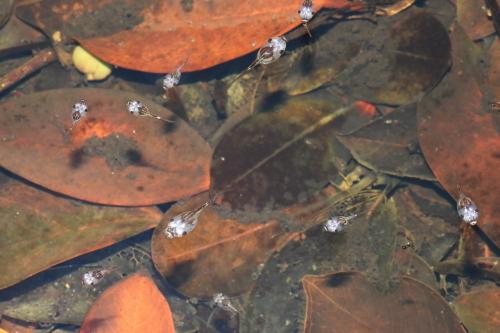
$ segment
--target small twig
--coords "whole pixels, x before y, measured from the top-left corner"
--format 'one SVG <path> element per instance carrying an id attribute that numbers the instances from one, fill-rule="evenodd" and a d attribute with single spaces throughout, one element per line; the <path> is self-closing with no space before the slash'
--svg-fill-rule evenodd
<path id="1" fill-rule="evenodd" d="M 52 62 L 57 60 L 57 57 L 55 53 L 52 49 L 47 49 L 38 53 L 25 63 L 4 75 L 4 76 L 0 78 L 0 93 L 17 83 L 27 76 L 33 73 Z"/>

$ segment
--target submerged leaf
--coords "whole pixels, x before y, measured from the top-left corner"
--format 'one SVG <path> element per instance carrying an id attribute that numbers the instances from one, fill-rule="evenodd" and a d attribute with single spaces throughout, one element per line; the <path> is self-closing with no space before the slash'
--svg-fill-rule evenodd
<path id="1" fill-rule="evenodd" d="M 173 72 L 181 63 L 186 62 L 183 70 L 190 71 L 205 69 L 236 58 L 253 51 L 264 45 L 269 38 L 283 34 L 299 25 L 301 21 L 297 13 L 302 1 L 279 0 L 272 2 L 265 0 L 237 1 L 231 0 L 201 1 L 172 1 L 150 0 L 146 1 L 46 0 L 18 8 L 16 12 L 21 18 L 41 28 L 49 35 L 60 28 L 67 37 L 75 38 L 89 51 L 106 62 L 117 66 L 135 70 L 157 73 Z M 318 11 L 323 7 L 336 8 L 356 6 L 348 0 L 314 0 L 314 10 Z"/>
<path id="2" fill-rule="evenodd" d="M 484 6 L 484 2 L 479 0 L 456 0 L 457 14 L 457 22 L 462 26 L 469 37 L 473 40 L 481 39 L 495 32 L 493 22 L 488 17 Z"/>
<path id="3" fill-rule="evenodd" d="M 15 262 L 15 269 L 4 269 L 0 277 L 0 289 L 10 286 L 26 278 L 57 264 L 75 257 L 107 246 L 151 228 L 159 223 L 161 216 L 159 210 L 152 208 L 125 208 L 94 206 L 70 201 L 28 186 L 20 182 L 10 180 L 1 175 L 0 200 L 0 261 L 1 267 L 11 267 Z"/>
<path id="4" fill-rule="evenodd" d="M 352 60 L 348 70 L 344 70 L 344 79 L 334 83 L 340 86 L 355 98 L 377 103 L 396 105 L 404 105 L 417 101 L 431 89 L 442 77 L 448 69 L 450 64 L 450 42 L 446 28 L 431 14 L 416 9 L 407 11 L 401 14 L 388 18 L 373 30 L 372 37 L 356 58 Z"/>
<path id="5" fill-rule="evenodd" d="M 250 289 L 254 283 L 260 267 L 272 253 L 279 249 L 281 243 L 291 236 L 280 229 L 278 221 L 271 221 L 265 224 L 241 224 L 234 220 L 221 218 L 212 207 L 206 207 L 199 217 L 197 227 L 183 238 L 169 239 L 164 235 L 164 230 L 171 217 L 194 208 L 198 207 L 209 199 L 206 193 L 192 198 L 184 203 L 178 204 L 170 209 L 154 232 L 152 240 L 152 259 L 157 269 L 164 278 L 182 294 L 203 299 L 210 299 L 215 293 L 222 293 L 229 296 L 236 296 Z"/>
<path id="6" fill-rule="evenodd" d="M 500 325 L 499 319 L 500 317 L 500 290 L 497 288 L 491 289 L 481 290 L 460 295 L 453 303 L 453 307 L 464 324 L 466 326 L 469 333 L 493 333 L 497 332 Z"/>
<path id="7" fill-rule="evenodd" d="M 175 333 L 173 319 L 169 304 L 153 282 L 149 277 L 142 275 L 133 275 L 107 289 L 93 305 L 86 315 L 85 319 L 80 329 L 80 333 L 122 333 L 127 332 L 168 333 Z"/>
<path id="8" fill-rule="evenodd" d="M 351 272 L 315 276 L 307 275 L 302 280 L 307 299 L 304 328 L 304 333 L 333 333 L 356 332 L 362 333 L 381 332 L 393 332 L 424 333 L 429 332 L 452 333 L 464 332 L 459 320 L 440 295 L 425 285 L 410 278 L 402 278 L 398 286 L 386 294 L 382 294 L 371 285 L 361 273 Z"/>
<path id="9" fill-rule="evenodd" d="M 406 235 L 415 247 L 416 253 L 427 261 L 430 265 L 434 266 L 440 262 L 446 255 L 457 241 L 459 232 L 457 224 L 449 223 L 456 219 L 456 207 L 448 198 L 444 197 L 432 187 L 426 187 L 412 184 L 404 188 L 400 189 L 395 193 L 394 198 L 396 202 L 402 228 L 404 228 Z"/>
<path id="10" fill-rule="evenodd" d="M 459 196 L 459 188 L 477 204 L 480 214 L 478 224 L 489 237 L 497 244 L 500 240 L 500 204 L 500 195 L 498 189 L 500 185 L 500 136 L 499 126 L 500 116 L 491 112 L 478 82 L 475 78 L 480 72 L 475 65 L 474 45 L 461 30 L 459 26 L 455 26 L 452 36 L 454 55 L 454 65 L 451 72 L 437 88 L 418 105 L 418 128 L 420 145 L 428 163 L 439 182 L 456 200 Z"/>
<path id="11" fill-rule="evenodd" d="M 0 164 L 7 169 L 37 184 L 63 194 L 87 201 L 105 204 L 132 206 L 148 205 L 172 201 L 204 191 L 208 188 L 211 150 L 207 143 L 182 120 L 166 109 L 133 94 L 105 89 L 63 89 L 47 91 L 8 100 L 1 104 L 0 130 Z M 175 119 L 174 123 L 143 117 L 135 117 L 127 112 L 126 103 L 132 99 L 137 99 L 143 102 L 152 114 L 160 116 L 164 119 Z M 88 107 L 87 115 L 73 125 L 71 115 L 72 105 L 83 99 Z"/>
<path id="12" fill-rule="evenodd" d="M 336 175 L 336 170 L 344 165 L 346 153 L 344 148 L 335 140 L 333 133 L 335 122 L 339 117 L 350 111 L 351 107 L 341 107 L 341 101 L 332 95 L 321 92 L 315 94 L 287 99 L 284 104 L 248 118 L 223 136 L 215 150 L 211 168 L 211 191 L 233 210 L 243 210 L 263 213 L 305 200 L 325 186 L 329 179 Z"/>
<path id="13" fill-rule="evenodd" d="M 395 277 L 399 276 L 399 272 L 394 271 L 395 266 L 405 266 L 403 262 L 394 256 L 394 251 L 401 248 L 397 245 L 398 216 L 394 202 L 390 199 L 385 204 L 381 205 L 368 220 L 364 213 L 355 218 L 341 233 L 332 233 L 324 232 L 321 225 L 309 229 L 301 242 L 290 242 L 278 253 L 270 258 L 261 273 L 255 287 L 251 293 L 245 309 L 246 319 L 242 324 L 241 332 L 247 333 L 262 332 L 285 333 L 299 331 L 305 303 L 304 296 L 301 291 L 301 280 L 304 275 L 311 274 L 325 274 L 331 272 L 351 270 L 364 271 L 371 281 L 384 290 L 389 289 Z M 291 323 L 287 326 L 282 324 L 287 321 Z"/>
<path id="14" fill-rule="evenodd" d="M 490 48 L 488 52 L 489 58 L 489 65 L 488 82 L 491 93 L 495 100 L 491 102 L 496 102 L 500 103 L 500 40 L 498 37 L 493 43 Z"/>
<path id="15" fill-rule="evenodd" d="M 433 181 L 435 179 L 420 151 L 418 145 L 418 140 L 416 130 L 416 109 L 415 104 L 407 107 L 398 109 L 382 119 L 380 119 L 350 135 L 345 136 L 339 135 L 337 137 L 350 151 L 351 153 L 358 162 L 366 167 L 376 171 L 402 177 L 411 177 L 420 179 Z"/>
<path id="16" fill-rule="evenodd" d="M 334 82 L 336 77 L 344 71 L 359 54 L 363 44 L 366 40 L 369 31 L 373 30 L 373 23 L 362 20 L 350 20 L 352 21 L 340 22 L 332 27 L 326 26 L 317 32 L 320 37 L 315 37 L 315 41 L 291 52 L 290 57 L 285 57 L 274 63 L 267 66 L 265 71 L 267 87 L 270 92 L 281 90 L 292 96 L 303 94 L 314 90 L 330 82 Z M 320 31 L 328 28 L 326 32 Z"/>

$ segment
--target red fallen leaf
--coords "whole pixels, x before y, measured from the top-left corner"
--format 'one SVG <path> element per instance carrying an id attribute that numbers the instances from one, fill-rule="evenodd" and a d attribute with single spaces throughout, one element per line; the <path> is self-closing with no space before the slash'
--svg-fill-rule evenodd
<path id="1" fill-rule="evenodd" d="M 96 89 L 62 89 L 43 92 L 8 100 L 1 105 L 0 124 L 0 162 L 1 166 L 41 186 L 82 200 L 104 204 L 130 206 L 150 205 L 172 201 L 204 191 L 209 187 L 209 167 L 212 152 L 207 143 L 181 119 L 176 119 L 173 124 L 146 117 L 135 117 L 127 112 L 126 101 L 133 99 L 141 100 L 152 113 L 167 119 L 176 117 L 173 113 L 137 95 L 112 90 Z M 72 130 L 71 107 L 82 98 L 88 103 L 88 114 L 77 123 Z"/>
<path id="2" fill-rule="evenodd" d="M 91 0 L 47 0 L 19 8 L 15 11 L 21 18 L 41 28 L 49 35 L 58 29 L 71 38 L 75 38 L 87 49 L 98 57 L 107 62 L 120 67 L 154 73 L 162 73 L 171 72 L 187 61 L 182 71 L 193 71 L 208 68 L 231 60 L 253 51 L 263 46 L 270 37 L 281 35 L 302 24 L 297 12 L 304 0 L 278 0 L 274 1 L 258 0 L 235 1 L 231 0 L 199 1 L 171 1 L 153 0 L 141 2 L 130 0 L 124 2 Z M 322 8 L 360 7 L 360 3 L 353 3 L 347 0 L 314 0 L 314 10 L 318 11 Z M 117 17 L 116 22 L 106 23 L 107 17 Z"/>
<path id="3" fill-rule="evenodd" d="M 469 333 L 497 333 L 500 326 L 500 290 L 496 288 L 470 292 L 462 295 L 457 298 L 452 305 L 456 312 L 467 328 Z"/>
<path id="4" fill-rule="evenodd" d="M 107 289 L 95 302 L 87 313 L 79 333 L 120 333 L 131 332 L 138 333 L 142 332 L 153 333 L 175 333 L 174 325 L 171 311 L 167 301 L 151 279 L 146 276 L 138 274 L 131 276 Z"/>
<path id="5" fill-rule="evenodd" d="M 493 22 L 488 17 L 484 9 L 485 4 L 483 0 L 456 0 L 457 14 L 457 21 L 464 29 L 471 40 L 477 40 L 485 37 L 495 32 Z"/>
<path id="6" fill-rule="evenodd" d="M 432 289 L 412 278 L 403 277 L 397 287 L 385 294 L 381 293 L 367 281 L 363 274 L 355 272 L 346 272 L 316 276 L 307 275 L 301 280 L 307 297 L 304 328 L 304 333 L 335 333 L 354 332 L 358 333 L 389 332 L 423 333 L 432 332 L 448 333 L 455 332 L 465 333 L 458 319 L 442 297 Z"/>
<path id="7" fill-rule="evenodd" d="M 252 224 L 241 224 L 232 219 L 224 219 L 211 207 L 206 207 L 199 217 L 197 226 L 194 230 L 182 238 L 170 239 L 165 236 L 164 229 L 172 217 L 179 214 L 199 207 L 208 200 L 208 193 L 203 193 L 183 203 L 173 206 L 165 215 L 162 221 L 155 230 L 152 239 L 152 258 L 156 268 L 167 281 L 185 295 L 209 300 L 216 292 L 231 296 L 239 295 L 251 288 L 255 282 L 255 275 L 259 273 L 259 265 L 263 264 L 272 253 L 276 251 L 295 234 L 282 231 L 277 221 L 272 221 L 265 224 L 258 223 Z"/>
<path id="8" fill-rule="evenodd" d="M 4 176 L 0 176 L 0 242 L 0 266 L 5 268 L 0 275 L 0 289 L 8 287 L 26 278 L 57 264 L 75 257 L 104 247 L 154 227 L 160 221 L 161 215 L 157 208 L 127 208 L 94 206 L 76 203 L 34 188 L 17 181 L 9 180 Z"/>
<path id="9" fill-rule="evenodd" d="M 500 115 L 493 113 L 489 110 L 478 82 L 474 77 L 479 73 L 473 65 L 474 45 L 456 25 L 452 33 L 454 65 L 451 72 L 430 95 L 422 100 L 418 107 L 418 128 L 420 144 L 425 157 L 434 174 L 444 188 L 456 199 L 460 196 L 458 187 L 477 204 L 480 211 L 479 225 L 492 240 L 498 243 L 500 239 L 500 195 L 498 189 L 500 185 L 500 135 L 499 127 Z"/>

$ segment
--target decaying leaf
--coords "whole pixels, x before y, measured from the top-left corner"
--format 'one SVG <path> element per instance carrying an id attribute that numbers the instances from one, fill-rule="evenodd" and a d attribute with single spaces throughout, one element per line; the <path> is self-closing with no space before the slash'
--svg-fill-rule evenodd
<path id="1" fill-rule="evenodd" d="M 64 89 L 47 91 L 8 100 L 1 105 L 0 126 L 0 164 L 7 169 L 37 184 L 63 194 L 87 201 L 105 204 L 133 206 L 148 205 L 172 201 L 204 191 L 208 188 L 211 150 L 206 142 L 182 120 L 169 111 L 139 96 L 114 90 L 94 89 Z M 145 117 L 136 117 L 127 112 L 126 102 L 133 99 L 142 101 L 151 113 L 174 121 L 173 123 Z M 88 106 L 88 115 L 73 125 L 71 115 L 72 105 L 84 99 Z"/>
<path id="2" fill-rule="evenodd" d="M 499 319 L 500 317 L 500 290 L 497 288 L 491 289 L 480 290 L 460 295 L 453 303 L 453 307 L 464 324 L 466 326 L 469 333 L 493 333 L 497 332 L 500 325 Z"/>
<path id="3" fill-rule="evenodd" d="M 337 137 L 350 151 L 354 158 L 361 164 L 368 168 L 384 173 L 397 176 L 415 178 L 433 181 L 435 179 L 420 151 L 418 144 L 418 140 L 416 130 L 416 107 L 415 104 L 399 109 L 350 135 L 345 136 L 339 135 Z"/>
<path id="4" fill-rule="evenodd" d="M 450 64 L 450 42 L 446 28 L 433 16 L 427 12 L 416 9 L 410 9 L 398 15 L 387 18 L 374 29 L 371 39 L 367 40 L 362 50 L 356 58 L 351 61 L 348 69 L 343 71 L 342 78 L 338 77 L 334 82 L 355 98 L 376 103 L 395 105 L 403 105 L 418 101 L 423 96 L 439 81 L 448 69 Z"/>
<path id="5" fill-rule="evenodd" d="M 265 224 L 241 224 L 234 220 L 221 218 L 213 208 L 206 207 L 199 217 L 197 227 L 183 238 L 170 239 L 165 236 L 164 229 L 173 216 L 198 207 L 208 200 L 208 194 L 204 193 L 192 198 L 186 202 L 173 206 L 165 215 L 162 221 L 155 230 L 152 240 L 152 257 L 156 267 L 163 277 L 182 294 L 203 299 L 210 299 L 215 293 L 222 293 L 229 296 L 237 296 L 250 289 L 253 285 L 262 265 L 272 253 L 278 250 L 282 243 L 291 236 L 282 231 L 277 221 L 271 221 Z"/>
<path id="6" fill-rule="evenodd" d="M 208 68 L 251 52 L 263 46 L 269 38 L 283 34 L 299 25 L 301 21 L 297 13 L 302 2 L 283 0 L 271 2 L 265 0 L 235 1 L 231 0 L 203 1 L 163 1 L 157 0 L 139 1 L 98 1 L 47 0 L 18 8 L 16 12 L 20 17 L 41 28 L 49 35 L 56 30 L 60 30 L 69 37 L 75 38 L 92 53 L 103 60 L 114 65 L 130 69 L 156 73 L 173 72 L 178 66 L 187 61 L 183 70 L 190 71 Z M 348 7 L 356 5 L 346 0 L 314 0 L 314 10 L 319 11 L 322 7 L 335 8 Z"/>
<path id="7" fill-rule="evenodd" d="M 126 208 L 93 206 L 64 199 L 2 176 L 0 191 L 0 259 L 1 267 L 16 267 L 11 269 L 4 269 L 0 277 L 0 289 L 5 288 L 52 266 L 75 257 L 107 246 L 151 228 L 157 225 L 161 218 L 159 210 L 152 208 Z"/>
<path id="8" fill-rule="evenodd" d="M 480 73 L 475 66 L 474 46 L 456 24 L 452 34 L 454 65 L 451 72 L 439 86 L 418 105 L 418 130 L 420 144 L 425 157 L 438 181 L 456 200 L 459 195 L 459 188 L 477 204 L 481 215 L 478 223 L 487 235 L 494 241 L 498 243 L 500 239 L 499 225 L 500 221 L 500 195 L 498 189 L 500 185 L 500 145 L 499 114 L 492 113 L 489 109 L 476 77 Z"/>
<path id="9" fill-rule="evenodd" d="M 342 107 L 341 101 L 333 95 L 321 91 L 315 94 L 287 99 L 284 103 L 268 110 L 264 113 L 259 113 L 247 119 L 224 135 L 215 150 L 211 168 L 211 189 L 214 195 L 233 210 L 243 210 L 264 213 L 305 200 L 320 190 L 336 174 L 336 170 L 345 164 L 345 149 L 338 144 L 333 135 L 335 120 L 350 111 L 352 107 Z"/>
<path id="10" fill-rule="evenodd" d="M 452 333 L 465 332 L 456 316 L 442 297 L 435 291 L 414 279 L 405 277 L 401 279 L 398 286 L 385 294 L 381 293 L 369 283 L 363 274 L 355 272 L 345 272 L 318 276 L 306 275 L 302 280 L 307 299 L 304 328 L 304 333 L 332 333 L 357 332 L 361 333 L 382 332 L 401 332 L 416 333 L 433 332 Z"/>
<path id="11" fill-rule="evenodd" d="M 80 333 L 112 333 L 135 332 L 162 333 L 175 333 L 174 323 L 168 302 L 150 278 L 146 276 L 138 274 L 129 277 L 106 290 L 94 304 L 86 315 L 85 319 L 80 329 Z"/>

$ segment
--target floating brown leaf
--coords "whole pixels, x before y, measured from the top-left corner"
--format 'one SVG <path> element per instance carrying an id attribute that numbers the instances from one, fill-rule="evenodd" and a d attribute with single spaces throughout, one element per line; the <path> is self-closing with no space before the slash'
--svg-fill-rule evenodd
<path id="1" fill-rule="evenodd" d="M 461 295 L 453 302 L 453 307 L 464 324 L 466 326 L 469 333 L 497 333 L 500 326 L 500 290 L 496 288 L 494 289 L 490 289 L 475 291 Z"/>
<path id="2" fill-rule="evenodd" d="M 86 315 L 86 316 L 79 333 L 121 333 L 128 332 L 169 333 L 175 333 L 174 325 L 171 311 L 167 301 L 150 278 L 143 275 L 133 275 L 120 282 L 106 290 L 93 305 Z"/>
<path id="3" fill-rule="evenodd" d="M 60 29 L 65 35 L 75 38 L 86 48 L 98 57 L 111 64 L 130 69 L 158 73 L 172 72 L 180 65 L 187 61 L 183 70 L 190 71 L 204 69 L 233 59 L 258 49 L 271 37 L 283 34 L 302 23 L 297 13 L 303 1 L 280 0 L 271 2 L 265 0 L 237 1 L 230 0 L 204 1 L 163 1 L 159 0 L 137 1 L 61 0 L 46 0 L 19 8 L 16 13 L 24 19 L 41 28 L 49 35 Z M 335 8 L 357 6 L 348 0 L 314 0 L 314 10 L 319 11 L 322 7 Z"/>
<path id="4" fill-rule="evenodd" d="M 485 102 L 481 88 L 475 78 L 479 72 L 475 67 L 474 61 L 475 57 L 474 51 L 475 47 L 462 31 L 459 26 L 455 26 L 452 36 L 454 55 L 454 66 L 449 76 L 429 95 L 418 105 L 418 128 L 420 144 L 425 157 L 434 174 L 445 189 L 456 199 L 459 194 L 459 188 L 478 205 L 481 215 L 478 223 L 487 235 L 498 243 L 500 239 L 500 204 L 500 195 L 498 189 L 500 185 L 500 134 L 499 127 L 500 115 L 492 113 Z"/>
<path id="5" fill-rule="evenodd" d="M 169 239 L 164 235 L 164 230 L 171 217 L 198 207 L 208 200 L 208 195 L 205 193 L 173 207 L 169 210 L 154 232 L 152 240 L 152 255 L 155 266 L 171 285 L 187 296 L 208 299 L 217 293 L 221 293 L 232 296 L 239 295 L 252 287 L 259 272 L 259 266 L 265 262 L 271 253 L 279 249 L 280 245 L 293 235 L 284 233 L 277 221 L 271 221 L 265 224 L 241 224 L 234 220 L 221 218 L 213 208 L 207 207 L 200 215 L 197 226 L 192 232 L 181 238 Z"/>
<path id="6" fill-rule="evenodd" d="M 307 275 L 302 280 L 307 299 L 304 328 L 304 333 L 315 333 L 326 332 L 330 333 L 359 332 L 406 332 L 411 333 L 438 332 L 442 333 L 453 332 L 465 332 L 456 316 L 439 294 L 423 284 L 410 278 L 402 278 L 398 286 L 386 294 L 382 294 L 373 287 L 361 273 L 351 272 L 331 274 L 317 276 Z"/>
<path id="7" fill-rule="evenodd" d="M 0 266 L 5 267 L 11 267 L 15 264 L 15 269 L 4 269 L 0 277 L 0 289 L 5 288 L 52 266 L 82 254 L 102 248 L 156 226 L 161 217 L 160 212 L 153 208 L 125 208 L 92 206 L 64 199 L 23 184 L 17 181 L 9 180 L 3 176 L 0 180 L 0 230 Z"/>
<path id="8" fill-rule="evenodd" d="M 436 180 L 419 150 L 418 141 L 416 130 L 416 109 L 415 104 L 407 107 L 398 109 L 387 116 L 347 136 L 338 135 L 337 138 L 346 146 L 357 161 L 364 166 L 374 170 L 380 172 L 403 177 L 412 177 L 425 180 Z"/>
<path id="9" fill-rule="evenodd" d="M 224 135 L 215 150 L 211 168 L 211 189 L 219 199 L 233 210 L 241 210 L 264 213 L 305 200 L 312 195 L 319 192 L 329 180 L 336 175 L 336 170 L 345 163 L 346 154 L 345 149 L 335 140 L 333 131 L 336 119 L 350 111 L 353 107 L 341 107 L 342 103 L 338 97 L 321 91 L 314 94 L 290 98 L 264 113 L 259 113 L 247 119 Z"/>
<path id="10" fill-rule="evenodd" d="M 41 186 L 82 200 L 104 204 L 131 206 L 149 205 L 171 201 L 205 191 L 208 187 L 211 150 L 206 142 L 183 121 L 167 110 L 137 95 L 117 91 L 100 89 L 64 89 L 43 92 L 8 100 L 1 105 L 0 126 L 0 164 L 7 169 Z M 175 119 L 174 123 L 143 117 L 135 117 L 127 112 L 126 104 L 129 99 L 137 99 L 145 103 L 151 113 L 167 119 Z M 88 103 L 88 114 L 72 127 L 71 106 L 82 99 Z"/>

